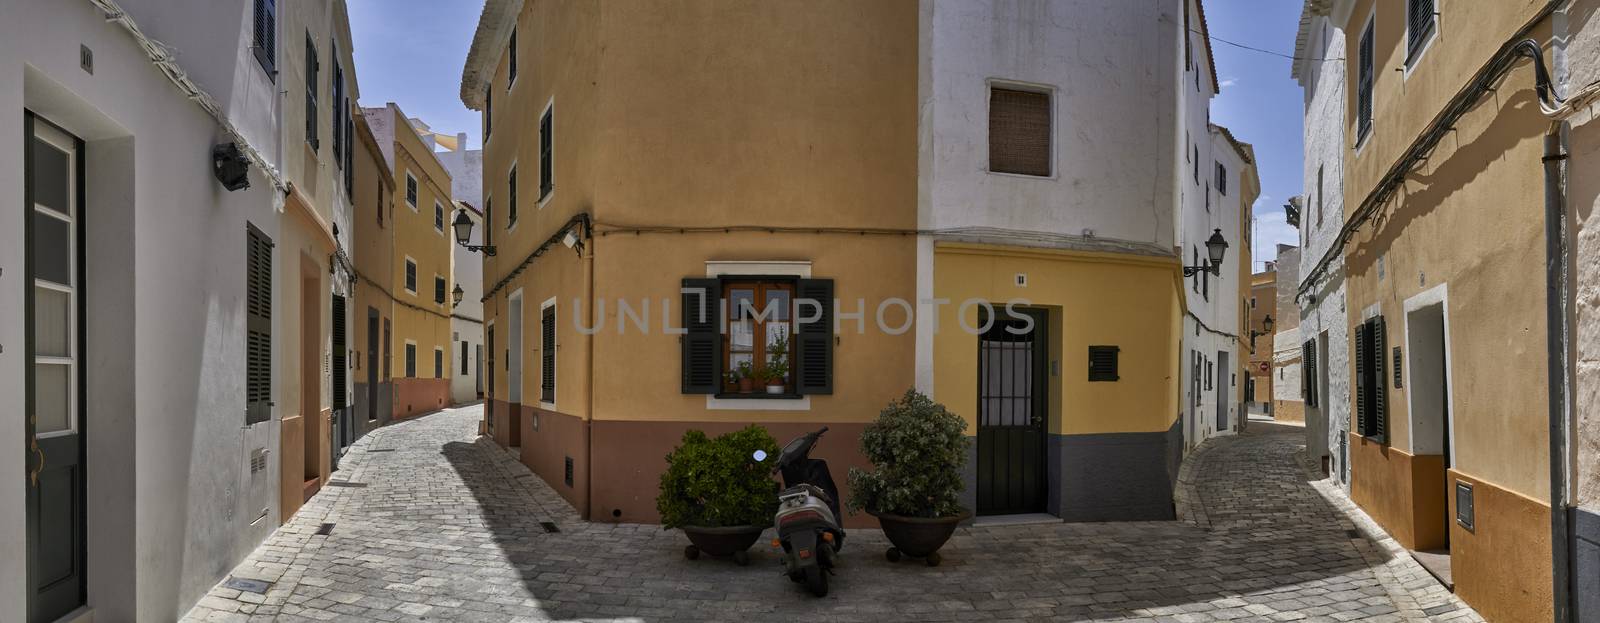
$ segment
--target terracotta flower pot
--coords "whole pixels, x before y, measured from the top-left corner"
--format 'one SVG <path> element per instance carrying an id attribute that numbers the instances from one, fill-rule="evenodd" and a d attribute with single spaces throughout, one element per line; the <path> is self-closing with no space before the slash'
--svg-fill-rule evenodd
<path id="1" fill-rule="evenodd" d="M 741 378 L 738 385 L 740 393 L 748 394 L 754 392 L 754 379 L 746 377 L 748 378 Z"/>
<path id="2" fill-rule="evenodd" d="M 932 518 L 908 517 L 868 510 L 870 514 L 878 519 L 886 537 L 894 546 L 885 553 L 890 562 L 898 561 L 902 555 L 917 558 L 924 558 L 928 566 L 937 566 L 941 560 L 937 552 L 948 540 L 960 523 L 970 517 L 970 511 L 965 511 L 955 516 Z"/>
<path id="3" fill-rule="evenodd" d="M 686 526 L 681 529 L 692 543 L 684 551 L 685 557 L 691 560 L 697 559 L 702 552 L 715 557 L 732 557 L 740 566 L 747 565 L 749 560 L 747 551 L 760 537 L 764 529 L 762 526 L 745 525 L 741 526 L 715 527 Z"/>

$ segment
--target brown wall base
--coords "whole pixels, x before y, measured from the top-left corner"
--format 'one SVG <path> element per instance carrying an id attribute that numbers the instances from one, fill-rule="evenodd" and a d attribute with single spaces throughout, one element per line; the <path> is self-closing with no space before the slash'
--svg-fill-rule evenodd
<path id="1" fill-rule="evenodd" d="M 1551 520 L 1548 505 L 1449 469 L 1451 493 L 1449 497 L 1450 517 L 1455 517 L 1454 487 L 1457 480 L 1472 484 L 1474 503 L 1474 531 L 1469 531 L 1452 521 L 1451 533 L 1452 571 L 1456 594 L 1491 622 L 1548 621 L 1553 620 L 1553 608 L 1550 530 Z"/>
<path id="2" fill-rule="evenodd" d="M 393 383 L 394 398 L 392 402 L 393 418 L 397 419 L 409 417 L 442 409 L 448 404 L 450 379 L 416 378 L 394 378 Z"/>
<path id="3" fill-rule="evenodd" d="M 512 425 L 507 435 L 519 440 L 521 462 L 577 509 L 584 518 L 605 521 L 617 521 L 607 516 L 594 516 L 589 505 L 589 423 L 579 418 L 534 407 L 522 406 L 517 411 L 519 417 L 511 418 Z M 571 475 L 569 480 L 567 462 L 571 461 Z"/>
<path id="4" fill-rule="evenodd" d="M 506 448 L 519 447 L 522 442 L 522 417 L 521 412 L 525 410 L 520 404 L 491 400 L 486 402 L 490 421 L 491 435 L 492 439 L 499 445 Z"/>
<path id="5" fill-rule="evenodd" d="M 280 510 L 278 521 L 280 525 L 287 522 L 304 503 L 303 492 L 304 481 L 298 476 L 303 472 L 305 423 L 302 415 L 285 416 L 280 422 L 280 446 L 278 455 L 280 472 Z"/>
<path id="6" fill-rule="evenodd" d="M 1445 547 L 1449 518 L 1446 508 L 1446 480 L 1443 457 L 1439 455 L 1415 456 L 1350 433 L 1351 497 L 1402 546 L 1414 550 L 1427 550 Z"/>

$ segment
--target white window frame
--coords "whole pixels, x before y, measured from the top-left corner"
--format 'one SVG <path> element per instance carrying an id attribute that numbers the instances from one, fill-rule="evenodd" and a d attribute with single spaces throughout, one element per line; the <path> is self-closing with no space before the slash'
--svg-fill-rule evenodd
<path id="1" fill-rule="evenodd" d="M 434 379 L 445 379 L 451 378 L 444 373 L 450 370 L 449 361 L 449 357 L 446 356 L 445 351 L 442 347 L 436 345 L 433 349 L 435 354 L 435 361 L 437 365 Z"/>
<path id="2" fill-rule="evenodd" d="M 1058 180 L 1060 175 L 1059 156 L 1059 89 L 1054 85 L 1021 81 L 991 77 L 985 80 L 983 92 L 983 144 L 985 151 L 985 160 L 981 168 L 984 173 L 991 175 L 1030 180 Z M 1041 176 L 995 171 L 991 170 L 987 157 L 987 151 L 990 138 L 988 132 L 988 123 L 992 113 L 990 106 L 992 99 L 992 91 L 996 88 L 1034 92 L 1045 94 L 1049 98 L 1050 118 L 1049 148 L 1050 174 L 1046 176 Z"/>
<path id="3" fill-rule="evenodd" d="M 408 255 L 404 255 L 404 262 L 410 265 L 411 269 L 410 271 L 412 275 L 417 275 L 419 267 L 415 259 Z M 403 272 L 402 279 L 402 286 L 405 291 L 414 296 L 418 295 L 418 291 L 412 286 L 415 284 L 405 284 L 405 275 Z"/>
<path id="4" fill-rule="evenodd" d="M 438 307 L 442 309 L 446 307 L 450 300 L 451 295 L 450 282 L 444 275 L 436 272 L 434 275 L 434 284 L 436 288 L 438 283 L 442 279 L 444 282 L 445 292 L 444 301 L 434 301 L 434 304 Z"/>
<path id="5" fill-rule="evenodd" d="M 555 171 L 555 162 L 556 146 L 552 136 L 549 159 L 549 166 L 551 178 L 550 185 L 550 192 L 537 200 L 537 210 L 541 210 L 556 196 Z M 542 132 L 543 120 L 547 115 L 551 116 L 551 122 L 552 134 L 554 124 L 553 115 L 554 95 L 548 101 L 538 117 L 540 134 L 537 138 L 542 140 Z M 539 184 L 536 188 L 536 192 L 540 191 L 544 183 L 542 172 L 541 166 Z M 542 152 L 539 158 L 543 158 Z"/>
<path id="6" fill-rule="evenodd" d="M 707 278 L 750 276 L 781 277 L 793 277 L 797 279 L 810 279 L 812 274 L 812 261 L 706 261 L 705 265 Z M 786 399 L 780 400 L 757 398 L 736 398 L 732 397 L 718 398 L 714 393 L 705 396 L 707 410 L 782 411 L 811 411 L 811 394 L 803 395 L 798 399 Z"/>
<path id="7" fill-rule="evenodd" d="M 35 211 L 35 217 L 54 218 L 64 221 L 68 227 L 68 284 L 63 285 L 36 279 L 27 287 L 37 287 L 67 294 L 68 306 L 66 356 L 49 356 L 34 354 L 34 360 L 26 364 L 36 368 L 41 364 L 49 366 L 64 366 L 67 371 L 66 404 L 67 426 L 63 429 L 46 433 L 36 432 L 35 437 L 42 439 L 77 434 L 80 429 L 79 381 L 81 361 L 77 357 L 79 340 L 78 325 L 83 318 L 79 311 L 78 298 L 82 284 L 78 283 L 79 260 L 78 235 L 79 222 L 71 215 L 80 200 L 78 193 L 78 152 L 75 140 L 39 116 L 34 122 L 34 134 L 24 140 L 41 140 L 66 153 L 68 160 L 68 176 L 67 213 L 36 203 L 29 207 Z"/>
<path id="8" fill-rule="evenodd" d="M 402 370 L 403 374 L 402 378 L 421 378 L 415 375 L 415 370 L 405 370 L 406 363 L 405 358 L 407 353 L 408 347 L 412 354 L 412 360 L 411 365 L 415 367 L 417 363 L 415 360 L 415 355 L 418 345 L 416 341 L 412 339 L 404 339 L 402 351 Z"/>
<path id="9" fill-rule="evenodd" d="M 441 202 L 436 199 L 434 205 L 436 211 L 434 225 L 435 230 L 439 235 L 443 236 L 448 226 L 448 210 L 446 210 Z"/>
<path id="10" fill-rule="evenodd" d="M 505 214 L 508 218 L 507 234 L 512 232 L 516 229 L 520 219 L 513 219 L 509 218 L 515 213 L 515 204 L 514 200 L 508 200 Z M 512 172 L 518 171 L 518 159 L 513 159 L 501 180 L 509 182 Z M 508 193 L 508 195 L 514 195 L 518 193 Z"/>
<path id="11" fill-rule="evenodd" d="M 1353 129 L 1359 134 L 1360 128 L 1359 107 L 1360 57 L 1361 37 L 1367 30 L 1368 26 L 1372 26 L 1372 33 L 1374 49 L 1373 56 L 1372 121 L 1366 134 L 1357 136 L 1353 157 L 1359 157 L 1378 130 L 1377 99 L 1376 94 L 1380 75 L 1378 63 L 1377 36 L 1375 21 L 1376 13 L 1376 3 L 1374 3 L 1356 36 L 1356 45 L 1354 50 L 1347 50 L 1346 57 L 1355 61 L 1355 85 L 1357 101 L 1353 108 L 1357 114 L 1352 125 Z"/>
<path id="12" fill-rule="evenodd" d="M 557 308 L 556 313 L 557 329 L 555 353 L 552 354 L 552 369 L 551 371 L 553 390 L 559 400 L 559 324 L 561 313 Z M 552 296 L 540 304 L 540 344 L 542 349 L 543 322 L 544 310 L 556 307 L 557 296 Z M 540 407 L 553 411 L 556 411 L 556 401 L 543 401 L 542 389 L 543 359 L 541 356 L 540 363 L 541 376 L 539 403 Z"/>
<path id="13" fill-rule="evenodd" d="M 1415 56 L 1407 58 L 1404 63 L 1403 81 L 1408 80 L 1414 68 L 1421 64 L 1421 60 L 1425 57 L 1432 45 L 1439 37 L 1442 25 L 1440 17 L 1441 10 L 1437 0 L 1434 0 L 1435 14 L 1430 17 L 1431 23 L 1431 31 L 1421 45 Z M 1411 4 L 1407 3 L 1406 8 L 1405 33 L 1401 43 L 1409 48 L 1411 21 L 1409 12 Z"/>
<path id="14" fill-rule="evenodd" d="M 410 186 L 414 184 L 417 188 L 417 200 L 420 201 L 421 193 L 421 185 L 419 180 L 407 169 L 406 176 L 406 186 L 401 188 L 401 194 L 407 204 L 414 213 L 419 213 L 419 209 L 417 203 L 413 201 L 408 192 Z"/>

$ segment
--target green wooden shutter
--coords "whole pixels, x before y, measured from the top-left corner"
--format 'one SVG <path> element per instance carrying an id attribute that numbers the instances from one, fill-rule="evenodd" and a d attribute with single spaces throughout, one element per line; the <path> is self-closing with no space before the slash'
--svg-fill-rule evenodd
<path id="1" fill-rule="evenodd" d="M 1387 443 L 1388 412 L 1387 405 L 1387 377 L 1385 373 L 1386 333 L 1386 322 L 1381 314 L 1372 320 L 1372 347 L 1370 353 L 1372 360 L 1370 365 L 1373 376 L 1372 386 L 1374 393 L 1372 411 L 1374 438 L 1380 443 Z"/>
<path id="2" fill-rule="evenodd" d="M 556 309 L 553 305 L 543 309 L 541 316 L 541 402 L 555 403 L 556 381 Z"/>
<path id="3" fill-rule="evenodd" d="M 685 394 L 714 394 L 718 392 L 721 374 L 720 285 L 718 279 L 701 279 L 687 278 L 682 280 L 682 308 L 683 326 L 686 332 L 680 339 L 681 347 L 681 392 Z"/>
<path id="4" fill-rule="evenodd" d="M 246 337 L 247 341 L 246 366 L 246 424 L 250 425 L 270 419 L 272 399 L 272 243 L 266 235 L 252 225 L 247 225 Z"/>
<path id="5" fill-rule="evenodd" d="M 833 279 L 803 279 L 798 282 L 796 302 L 804 304 L 799 309 L 794 347 L 795 367 L 797 374 L 797 389 L 800 394 L 833 394 L 833 374 L 834 318 L 835 314 L 834 283 Z M 817 313 L 818 305 L 821 311 Z"/>
<path id="6" fill-rule="evenodd" d="M 1368 427 L 1369 421 L 1367 413 L 1367 369 L 1368 365 L 1367 342 L 1367 325 L 1363 323 L 1355 327 L 1355 357 L 1356 407 L 1353 419 L 1357 434 L 1365 436 L 1371 434 Z"/>

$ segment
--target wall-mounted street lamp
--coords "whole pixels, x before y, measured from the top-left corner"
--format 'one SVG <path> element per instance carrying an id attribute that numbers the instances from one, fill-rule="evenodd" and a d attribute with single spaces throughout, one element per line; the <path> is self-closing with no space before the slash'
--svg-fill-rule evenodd
<path id="1" fill-rule="evenodd" d="M 471 251 L 480 252 L 487 256 L 496 256 L 496 248 L 492 245 L 473 245 L 469 244 L 474 223 L 464 209 L 459 209 L 452 223 L 456 238 L 459 245 Z"/>
<path id="2" fill-rule="evenodd" d="M 1257 336 L 1272 334 L 1275 323 L 1271 315 L 1265 315 L 1262 321 L 1262 331 L 1251 330 L 1252 341 Z"/>
<path id="3" fill-rule="evenodd" d="M 464 291 L 458 283 L 452 293 L 454 305 L 460 305 L 464 297 Z"/>
<path id="4" fill-rule="evenodd" d="M 1208 272 L 1214 275 L 1220 275 L 1221 266 L 1227 249 L 1229 245 L 1223 237 L 1219 229 L 1214 229 L 1213 235 L 1208 238 L 1206 242 L 1208 257 L 1202 266 L 1194 267 L 1187 266 L 1183 268 L 1184 277 L 1189 277 L 1201 271 Z"/>

